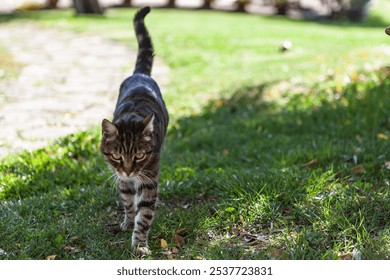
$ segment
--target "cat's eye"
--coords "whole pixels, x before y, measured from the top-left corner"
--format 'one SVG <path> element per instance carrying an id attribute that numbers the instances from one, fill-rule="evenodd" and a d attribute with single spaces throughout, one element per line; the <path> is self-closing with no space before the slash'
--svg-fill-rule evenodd
<path id="1" fill-rule="evenodd" d="M 111 154 L 111 158 L 116 161 L 117 161 L 121 160 L 122 156 L 119 154 Z"/>
<path id="2" fill-rule="evenodd" d="M 136 153 L 135 155 L 135 159 L 137 160 L 141 160 L 145 158 L 146 154 L 141 152 L 140 153 Z"/>

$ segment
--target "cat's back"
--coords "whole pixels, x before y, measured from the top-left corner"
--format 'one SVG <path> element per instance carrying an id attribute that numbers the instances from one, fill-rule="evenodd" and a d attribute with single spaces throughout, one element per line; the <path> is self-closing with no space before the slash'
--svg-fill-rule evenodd
<path id="1" fill-rule="evenodd" d="M 161 106 L 161 110 L 166 110 L 164 101 L 159 87 L 157 83 L 150 76 L 143 74 L 138 74 L 138 73 L 131 76 L 124 80 L 120 87 L 120 91 L 117 103 L 117 107 L 124 102 L 130 101 L 135 103 L 139 100 L 147 100 L 152 104 Z"/>
<path id="2" fill-rule="evenodd" d="M 148 75 L 136 73 L 124 80 L 120 87 L 120 91 L 117 102 L 115 114 L 117 117 L 123 113 L 128 113 L 131 111 L 139 113 L 153 113 L 160 118 L 164 119 L 164 123 L 168 123 L 168 113 L 159 87 L 155 80 Z M 148 112 L 136 112 L 138 111 L 150 111 Z"/>
<path id="3" fill-rule="evenodd" d="M 131 97 L 135 95 L 140 92 L 144 94 L 149 95 L 155 99 L 159 102 L 164 102 L 162 96 L 160 89 L 158 85 L 154 80 L 154 79 L 147 75 L 139 73 L 137 73 L 125 79 L 122 83 L 120 87 L 120 91 L 118 101 L 118 103 L 125 98 Z"/>

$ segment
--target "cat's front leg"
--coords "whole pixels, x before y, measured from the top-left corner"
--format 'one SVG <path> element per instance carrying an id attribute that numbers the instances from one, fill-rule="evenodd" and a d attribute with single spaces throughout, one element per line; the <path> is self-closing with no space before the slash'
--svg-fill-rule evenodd
<path id="1" fill-rule="evenodd" d="M 145 255 L 149 253 L 148 240 L 148 235 L 153 219 L 155 211 L 158 191 L 157 186 L 157 182 L 152 184 L 143 184 L 140 186 L 135 200 L 136 204 L 136 208 L 134 224 L 134 228 L 132 238 L 132 249 L 134 253 L 141 256 Z"/>
<path id="2" fill-rule="evenodd" d="M 134 197 L 136 193 L 135 189 L 132 183 L 129 182 L 119 181 L 118 188 L 120 197 L 121 197 L 124 208 L 124 220 L 121 224 L 120 227 L 122 230 L 126 230 L 134 226 L 134 222 L 135 213 L 134 208 Z"/>

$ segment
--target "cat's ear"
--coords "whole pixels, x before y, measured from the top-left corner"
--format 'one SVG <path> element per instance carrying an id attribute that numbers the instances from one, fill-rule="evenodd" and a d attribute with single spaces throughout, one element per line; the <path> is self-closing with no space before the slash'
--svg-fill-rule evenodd
<path id="1" fill-rule="evenodd" d="M 108 138 L 109 139 L 114 138 L 117 134 L 118 136 L 118 130 L 116 126 L 112 123 L 106 119 L 103 119 L 102 124 L 102 135 Z"/>
<path id="2" fill-rule="evenodd" d="M 155 115 L 151 114 L 149 115 L 143 120 L 144 128 L 143 133 L 149 132 L 152 133 L 153 131 L 153 126 L 154 116 Z"/>

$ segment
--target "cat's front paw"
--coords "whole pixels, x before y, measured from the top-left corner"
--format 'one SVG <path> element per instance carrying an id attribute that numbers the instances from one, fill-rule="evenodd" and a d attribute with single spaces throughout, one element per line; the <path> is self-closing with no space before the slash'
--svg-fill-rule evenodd
<path id="1" fill-rule="evenodd" d="M 137 245 L 132 247 L 133 253 L 138 256 L 141 257 L 147 255 L 151 253 L 150 248 L 149 250 L 148 246 L 143 246 L 139 244 Z"/>

